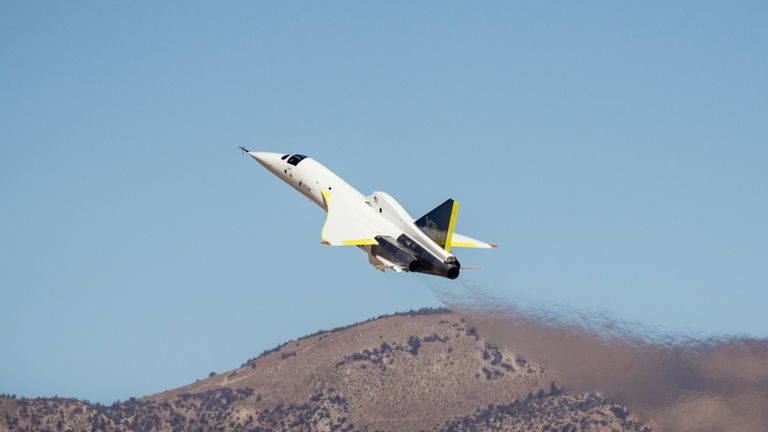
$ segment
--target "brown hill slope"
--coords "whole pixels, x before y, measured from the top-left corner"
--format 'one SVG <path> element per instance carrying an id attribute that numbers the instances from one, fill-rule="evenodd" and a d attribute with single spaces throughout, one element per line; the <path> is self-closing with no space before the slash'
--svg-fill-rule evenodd
<path id="1" fill-rule="evenodd" d="M 386 317 L 328 332 L 322 332 L 287 343 L 243 364 L 240 368 L 174 390 L 109 406 L 91 405 L 71 399 L 0 399 L 0 430 L 37 431 L 95 430 L 112 431 L 251 431 L 284 430 L 321 431 L 341 430 L 382 431 L 649 431 L 619 404 L 597 395 L 563 395 L 540 365 L 529 362 L 510 351 L 491 345 L 463 318 L 447 311 L 427 310 Z"/>

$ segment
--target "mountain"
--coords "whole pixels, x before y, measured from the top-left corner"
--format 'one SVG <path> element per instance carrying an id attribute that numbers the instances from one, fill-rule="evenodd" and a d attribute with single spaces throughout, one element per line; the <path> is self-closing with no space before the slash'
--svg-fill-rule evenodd
<path id="1" fill-rule="evenodd" d="M 595 394 L 570 394 L 563 392 L 542 367 L 488 341 L 465 319 L 447 310 L 428 309 L 382 317 L 346 327 L 317 333 L 284 344 L 244 363 L 240 368 L 170 391 L 107 406 L 60 398 L 19 399 L 11 397 L 0 397 L 0 431 L 381 431 L 536 431 L 559 432 L 594 431 L 652 431 L 617 401 Z"/>

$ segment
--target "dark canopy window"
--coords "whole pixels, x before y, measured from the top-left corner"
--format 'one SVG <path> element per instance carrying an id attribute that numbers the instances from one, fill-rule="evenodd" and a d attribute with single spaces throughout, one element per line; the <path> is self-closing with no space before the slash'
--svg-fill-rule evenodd
<path id="1" fill-rule="evenodd" d="M 290 164 L 296 166 L 304 159 L 308 157 L 300 154 L 294 154 L 289 158 L 287 162 Z"/>

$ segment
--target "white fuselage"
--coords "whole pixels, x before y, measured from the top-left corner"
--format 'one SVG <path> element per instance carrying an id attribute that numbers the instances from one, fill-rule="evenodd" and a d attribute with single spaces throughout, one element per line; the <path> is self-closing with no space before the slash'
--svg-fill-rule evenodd
<path id="1" fill-rule="evenodd" d="M 380 235 L 396 236 L 405 233 L 443 262 L 446 262 L 454 256 L 442 248 L 413 224 L 414 220 L 393 197 L 383 192 L 375 192 L 367 197 L 330 170 L 313 159 L 299 155 L 282 155 L 278 153 L 250 152 L 248 154 L 274 174 L 328 212 L 328 208 L 323 193 L 329 193 L 354 206 L 360 206 L 356 209 L 371 216 L 366 216 L 377 229 Z M 361 247 L 369 252 L 370 247 Z"/>
<path id="2" fill-rule="evenodd" d="M 281 155 L 277 153 L 251 152 L 250 155 L 279 178 L 304 195 L 320 207 L 327 211 L 325 200 L 320 192 L 324 190 L 340 195 L 365 201 L 365 197 L 358 191 L 334 173 L 313 159 L 309 158 L 304 158 L 294 165 L 288 162 L 290 155 Z"/>

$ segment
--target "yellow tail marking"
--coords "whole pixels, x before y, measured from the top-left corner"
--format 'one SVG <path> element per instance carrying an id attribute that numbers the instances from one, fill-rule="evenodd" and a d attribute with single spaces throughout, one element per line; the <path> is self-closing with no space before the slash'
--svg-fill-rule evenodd
<path id="1" fill-rule="evenodd" d="M 446 233 L 445 245 L 444 248 L 446 252 L 450 252 L 452 244 L 452 238 L 454 230 L 456 217 L 458 210 L 459 205 L 458 202 L 454 201 L 453 204 L 448 229 Z"/>
<path id="2" fill-rule="evenodd" d="M 457 242 L 452 242 L 451 246 L 454 247 L 460 247 L 475 248 L 478 246 L 477 245 L 473 243 Z"/>

